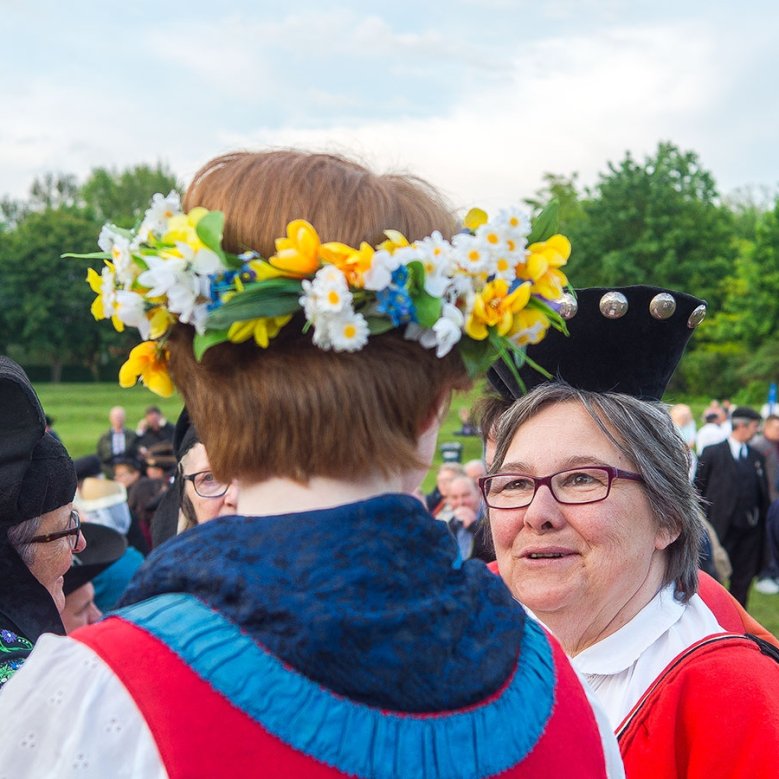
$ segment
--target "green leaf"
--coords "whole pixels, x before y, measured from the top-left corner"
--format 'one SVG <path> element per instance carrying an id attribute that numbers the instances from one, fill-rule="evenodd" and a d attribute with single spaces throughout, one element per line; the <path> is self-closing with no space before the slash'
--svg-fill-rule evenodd
<path id="1" fill-rule="evenodd" d="M 255 285 L 234 297 L 226 303 L 210 313 L 207 320 L 209 327 L 218 329 L 225 328 L 238 321 L 245 321 L 257 318 L 281 316 L 294 313 L 300 309 L 299 298 L 301 294 L 301 281 L 290 279 L 273 279 Z"/>
<path id="2" fill-rule="evenodd" d="M 424 290 L 425 271 L 422 262 L 414 260 L 407 265 L 409 273 L 409 294 L 414 304 L 418 323 L 423 328 L 430 329 L 440 319 L 442 308 L 442 300 L 432 296 Z"/>
<path id="3" fill-rule="evenodd" d="M 559 232 L 559 205 L 557 200 L 552 200 L 533 221 L 531 230 L 528 236 L 528 244 L 546 240 L 553 235 Z"/>
<path id="4" fill-rule="evenodd" d="M 220 211 L 211 211 L 201 218 L 196 226 L 196 233 L 205 246 L 215 252 L 220 258 L 224 256 L 223 250 L 221 245 L 223 236 L 224 220 L 224 213 Z"/>
<path id="5" fill-rule="evenodd" d="M 477 341 L 465 336 L 460 341 L 458 345 L 458 350 L 462 359 L 468 374 L 471 378 L 475 378 L 484 374 L 495 361 L 498 355 L 496 353 L 493 346 L 488 339 Z"/>
<path id="6" fill-rule="evenodd" d="M 395 328 L 391 320 L 385 317 L 371 316 L 366 316 L 366 320 L 368 325 L 370 335 L 379 335 Z"/>
<path id="7" fill-rule="evenodd" d="M 550 320 L 551 326 L 565 335 L 568 335 L 567 323 L 560 315 L 560 314 L 543 301 L 535 297 L 531 297 L 528 303 L 528 308 L 533 308 L 538 310 L 545 314 Z"/>
<path id="8" fill-rule="evenodd" d="M 83 253 L 85 254 L 73 253 L 65 253 L 60 255 L 61 258 L 92 259 L 100 259 L 111 260 L 112 256 L 109 252 L 102 252 Z"/>
<path id="9" fill-rule="evenodd" d="M 193 349 L 197 361 L 200 362 L 204 354 L 210 347 L 228 341 L 228 329 L 221 329 L 219 330 L 209 330 L 202 334 L 197 333 L 194 337 L 193 342 Z"/>

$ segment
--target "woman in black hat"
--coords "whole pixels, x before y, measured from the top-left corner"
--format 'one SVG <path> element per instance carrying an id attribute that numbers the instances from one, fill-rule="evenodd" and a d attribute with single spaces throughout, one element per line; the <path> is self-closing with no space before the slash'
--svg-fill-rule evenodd
<path id="1" fill-rule="evenodd" d="M 63 577 L 70 568 L 73 552 L 84 550 L 85 542 L 80 530 L 80 517 L 71 507 L 77 484 L 75 468 L 63 445 L 45 431 L 45 419 L 37 397 L 22 369 L 7 357 L 0 357 L 0 582 L 0 685 L 4 684 L 22 664 L 42 632 L 64 633 L 59 613 L 64 606 Z"/>
<path id="2" fill-rule="evenodd" d="M 694 324 L 701 300 L 640 286 L 622 291 L 584 290 L 579 293 L 578 312 L 570 322 L 570 340 L 550 339 L 538 348 L 558 381 L 539 381 L 526 373 L 527 384 L 539 384 L 519 398 L 497 423 L 497 449 L 489 475 L 481 480 L 500 574 L 516 598 L 555 633 L 577 669 L 593 686 L 618 736 L 628 777 L 774 777 L 779 746 L 779 645 L 771 635 L 745 636 L 762 628 L 747 617 L 719 585 L 698 571 L 703 514 L 699 499 L 689 480 L 689 451 L 659 401 Z M 495 375 L 496 384 L 509 391 L 511 377 Z M 618 316 L 607 304 L 616 299 Z"/>

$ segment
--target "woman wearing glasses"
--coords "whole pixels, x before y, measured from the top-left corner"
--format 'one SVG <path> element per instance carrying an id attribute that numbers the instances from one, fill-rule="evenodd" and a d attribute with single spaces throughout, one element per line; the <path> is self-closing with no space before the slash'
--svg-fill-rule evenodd
<path id="1" fill-rule="evenodd" d="M 663 407 L 626 395 L 581 391 L 562 383 L 545 383 L 517 401 L 499 422 L 496 455 L 491 474 L 481 480 L 501 575 L 515 597 L 557 636 L 577 669 L 592 685 L 617 733 L 628 777 L 775 777 L 779 743 L 779 665 L 768 656 L 776 648 L 739 636 L 711 639 L 726 629 L 697 592 L 702 514 L 698 498 L 687 478 L 687 452 Z"/>
<path id="2" fill-rule="evenodd" d="M 6 357 L 0 357 L 0 583 L 0 685 L 4 685 L 25 660 L 43 632 L 65 633 L 58 613 L 64 608 L 63 577 L 71 565 L 73 552 L 83 550 L 85 546 L 78 513 L 71 508 L 76 488 L 75 468 L 63 445 L 44 430 L 45 420 L 38 400 L 22 369 Z"/>

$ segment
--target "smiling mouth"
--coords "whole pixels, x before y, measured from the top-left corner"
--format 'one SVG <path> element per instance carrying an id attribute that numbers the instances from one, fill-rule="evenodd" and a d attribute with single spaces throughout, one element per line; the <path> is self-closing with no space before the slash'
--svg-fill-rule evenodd
<path id="1" fill-rule="evenodd" d="M 531 553 L 526 556 L 530 559 L 552 559 L 561 558 L 567 556 L 562 553 Z"/>

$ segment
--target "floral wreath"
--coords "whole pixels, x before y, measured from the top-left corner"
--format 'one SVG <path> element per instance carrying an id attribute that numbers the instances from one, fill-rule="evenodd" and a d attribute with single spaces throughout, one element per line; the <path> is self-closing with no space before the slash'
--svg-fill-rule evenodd
<path id="1" fill-rule="evenodd" d="M 396 230 L 385 230 L 386 240 L 375 248 L 363 242 L 358 249 L 339 242 L 322 242 L 313 226 L 300 218 L 288 223 L 285 237 L 275 240 L 276 253 L 265 260 L 252 250 L 236 256 L 222 250 L 224 213 L 197 207 L 183 214 L 178 193 L 156 194 L 140 225 L 130 231 L 106 223 L 98 239 L 101 252 L 63 256 L 106 260 L 101 273 L 89 268 L 86 281 L 97 295 L 90 309 L 96 319 L 110 319 L 118 332 L 127 326 L 137 328 L 144 342 L 134 348 L 119 373 L 121 387 L 133 386 L 139 377 L 150 390 L 167 397 L 175 391 L 168 370 L 167 336 L 176 321 L 195 327 L 194 354 L 199 361 L 210 346 L 252 339 L 264 349 L 300 309 L 305 315 L 304 331 L 311 329 L 313 343 L 323 350 L 352 351 L 362 350 L 370 336 L 403 327 L 405 336 L 444 356 L 457 346 L 469 374 L 476 377 L 499 358 L 506 362 L 521 387 L 518 369 L 524 362 L 549 375 L 526 356 L 526 345 L 541 342 L 550 326 L 567 332 L 559 307 L 568 281 L 561 269 L 570 257 L 571 245 L 566 237 L 557 233 L 557 207 L 554 202 L 533 221 L 517 207 L 501 211 L 492 220 L 479 208 L 467 213 L 463 231 L 447 241 L 438 233 L 412 243 Z"/>

